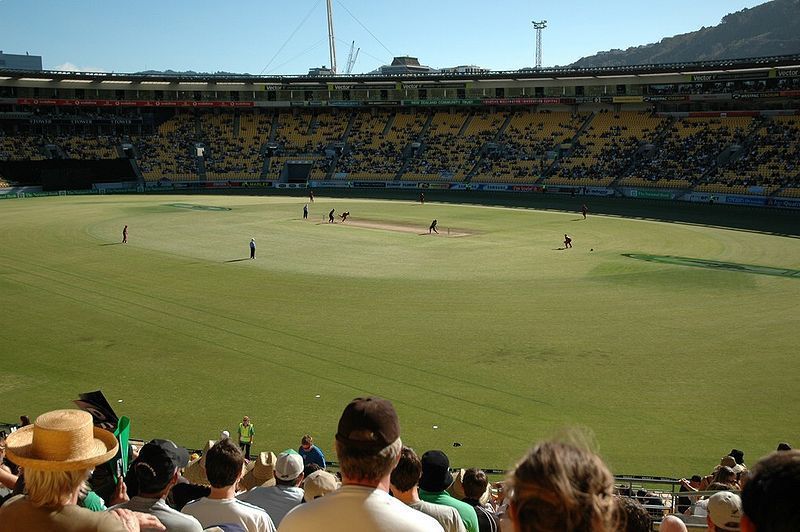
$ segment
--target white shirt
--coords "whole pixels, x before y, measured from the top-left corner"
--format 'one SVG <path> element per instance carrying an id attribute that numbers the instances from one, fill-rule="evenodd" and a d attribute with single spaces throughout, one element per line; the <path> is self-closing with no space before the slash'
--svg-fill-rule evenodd
<path id="1" fill-rule="evenodd" d="M 280 524 L 280 532 L 307 532 L 311 531 L 344 532 L 444 532 L 442 526 L 433 518 L 409 507 L 380 489 L 353 485 L 344 485 L 336 491 L 296 507 L 286 515 Z"/>
<path id="2" fill-rule="evenodd" d="M 245 502 L 234 499 L 210 499 L 205 497 L 188 503 L 181 511 L 196 518 L 204 528 L 226 524 L 238 524 L 243 527 L 249 532 L 274 532 L 276 528 L 268 514 L 262 509 Z"/>
<path id="3" fill-rule="evenodd" d="M 237 496 L 239 500 L 244 501 L 263 509 L 269 514 L 276 526 L 278 526 L 283 518 L 289 511 L 302 502 L 304 495 L 304 489 L 292 486 L 274 486 L 272 487 L 256 487 L 248 491 Z"/>

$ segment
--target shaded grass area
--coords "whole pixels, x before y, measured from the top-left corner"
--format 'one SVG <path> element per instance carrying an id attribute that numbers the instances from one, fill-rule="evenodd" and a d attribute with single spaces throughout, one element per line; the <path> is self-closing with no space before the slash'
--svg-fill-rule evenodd
<path id="1" fill-rule="evenodd" d="M 768 234 L 602 216 L 577 221 L 574 213 L 482 207 L 438 202 L 426 191 L 427 202 L 317 197 L 308 223 L 300 219 L 304 196 L 122 196 L 99 198 L 43 198 L 4 202 L 0 211 L 0 293 L 4 299 L 0 311 L 0 420 L 65 406 L 81 392 L 102 388 L 119 413 L 132 416 L 134 431 L 140 438 L 170 437 L 192 447 L 235 427 L 244 413 L 254 418 L 258 450 L 293 448 L 308 431 L 330 455 L 338 414 L 351 397 L 372 393 L 392 398 L 400 413 L 405 441 L 420 451 L 444 448 L 456 466 L 508 467 L 530 443 L 568 427 L 587 426 L 594 431 L 601 452 L 616 472 L 685 475 L 710 469 L 732 447 L 744 449 L 751 462 L 797 432 L 800 425 L 787 406 L 799 400 L 795 337 L 800 280 L 632 260 L 625 253 L 678 256 L 785 269 L 800 268 L 800 241 Z M 424 229 L 435 216 L 443 229 L 452 225 L 475 233 L 465 238 L 431 238 L 426 235 L 314 222 L 333 208 L 351 211 L 353 219 L 383 220 Z M 244 260 L 251 236 L 258 242 L 258 260 Z M 573 236 L 574 250 L 558 250 L 564 231 Z M 130 245 L 116 245 L 123 224 L 129 224 Z"/>

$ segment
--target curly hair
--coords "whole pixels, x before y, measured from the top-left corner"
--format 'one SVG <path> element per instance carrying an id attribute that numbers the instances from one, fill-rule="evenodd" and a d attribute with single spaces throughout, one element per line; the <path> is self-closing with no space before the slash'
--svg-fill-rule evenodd
<path id="1" fill-rule="evenodd" d="M 613 493 L 613 476 L 600 458 L 592 452 L 567 443 L 548 441 L 536 445 L 522 458 L 508 478 L 511 502 L 510 513 L 519 532 L 612 532 L 616 525 L 616 505 Z"/>

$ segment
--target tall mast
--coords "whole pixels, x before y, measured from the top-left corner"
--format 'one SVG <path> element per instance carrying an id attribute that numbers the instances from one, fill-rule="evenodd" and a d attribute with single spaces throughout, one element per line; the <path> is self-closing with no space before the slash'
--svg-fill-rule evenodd
<path id="1" fill-rule="evenodd" d="M 330 62 L 331 70 L 334 75 L 337 71 L 336 60 L 336 54 L 334 30 L 332 7 L 332 0 L 327 0 L 327 13 L 328 35 L 329 40 Z"/>

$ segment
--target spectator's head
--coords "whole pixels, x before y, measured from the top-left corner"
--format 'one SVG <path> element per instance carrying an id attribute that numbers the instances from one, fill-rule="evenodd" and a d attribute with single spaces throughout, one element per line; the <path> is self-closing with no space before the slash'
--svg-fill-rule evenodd
<path id="1" fill-rule="evenodd" d="M 627 497 L 616 497 L 617 507 L 617 521 L 618 523 L 617 530 L 621 532 L 650 532 L 652 528 L 652 518 L 643 505 L 634 499 Z"/>
<path id="2" fill-rule="evenodd" d="M 171 486 L 177 483 L 180 470 L 188 465 L 188 451 L 176 445 L 170 440 L 155 439 L 144 445 L 140 451 L 137 459 L 132 465 L 136 478 L 139 494 L 145 496 L 162 496 L 166 494 Z"/>
<path id="3" fill-rule="evenodd" d="M 736 449 L 732 449 L 729 454 L 731 456 L 735 459 L 736 464 L 744 464 L 744 452 L 740 450 Z"/>
<path id="4" fill-rule="evenodd" d="M 464 492 L 466 498 L 477 500 L 481 499 L 487 491 L 488 485 L 488 478 L 483 470 L 475 468 L 471 468 L 466 470 L 465 469 L 462 479 L 462 484 Z"/>
<path id="5" fill-rule="evenodd" d="M 707 509 L 707 522 L 709 532 L 722 531 L 740 531 L 740 521 L 742 513 L 741 500 L 739 496 L 728 491 L 719 491 L 711 496 L 708 500 Z"/>
<path id="6" fill-rule="evenodd" d="M 301 447 L 306 450 L 310 449 L 313 445 L 313 437 L 307 434 L 302 437 L 301 442 Z"/>
<path id="7" fill-rule="evenodd" d="M 293 450 L 286 450 L 279 454 L 276 461 L 274 469 L 274 474 L 277 485 L 290 486 L 297 486 L 302 482 L 304 469 L 302 457 L 298 453 Z"/>
<path id="8" fill-rule="evenodd" d="M 414 489 L 418 485 L 422 472 L 422 466 L 419 458 L 413 449 L 403 446 L 400 453 L 399 459 L 397 464 L 391 473 L 390 482 L 393 491 L 402 492 L 408 492 Z"/>
<path id="9" fill-rule="evenodd" d="M 107 462 L 116 455 L 118 447 L 117 440 L 110 432 L 93 426 L 93 419 L 89 413 L 77 410 L 57 410 L 40 415 L 33 424 L 21 428 L 8 436 L 6 442 L 6 449 L 9 459 L 25 470 L 25 484 L 29 499 L 34 505 L 61 507 L 69 504 L 89 476 L 94 466 Z"/>
<path id="10" fill-rule="evenodd" d="M 712 483 L 719 483 L 731 486 L 735 484 L 737 480 L 737 475 L 735 471 L 731 468 L 726 466 L 721 466 L 717 471 L 714 476 Z"/>
<path id="11" fill-rule="evenodd" d="M 309 463 L 305 464 L 303 471 L 304 477 L 308 478 L 307 477 L 314 472 L 320 470 L 324 469 L 317 464 L 312 462 Z"/>
<path id="12" fill-rule="evenodd" d="M 613 495 L 613 477 L 601 459 L 592 452 L 567 443 L 548 441 L 534 446 L 521 460 L 509 476 L 510 499 L 509 514 L 518 532 L 541 531 L 581 531 L 604 532 L 613 528 L 616 507 Z"/>
<path id="13" fill-rule="evenodd" d="M 224 488 L 235 485 L 244 472 L 244 457 L 238 446 L 230 439 L 225 439 L 219 441 L 211 447 L 205 455 L 205 469 L 208 480 L 210 484 L 213 488 Z"/>
<path id="14" fill-rule="evenodd" d="M 787 451 L 792 450 L 792 448 L 790 444 L 785 442 L 780 442 L 777 447 L 777 451 Z"/>
<path id="15" fill-rule="evenodd" d="M 742 493 L 742 503 L 743 509 L 742 528 L 743 532 L 786 532 L 800 530 L 800 449 L 772 453 L 758 462 L 752 470 L 752 474 Z"/>
<path id="16" fill-rule="evenodd" d="M 446 454 L 439 450 L 431 450 L 424 453 L 421 458 L 422 474 L 419 483 L 420 488 L 426 491 L 433 492 L 439 492 L 447 490 L 453 484 L 454 480 L 449 467 L 449 460 Z"/>
<path id="17" fill-rule="evenodd" d="M 351 481 L 377 486 L 383 481 L 387 481 L 392 470 L 396 464 L 402 445 L 400 438 L 400 426 L 397 414 L 391 402 L 381 397 L 355 398 L 347 405 L 340 418 L 336 435 L 336 450 L 345 484 Z"/>
<path id="18" fill-rule="evenodd" d="M 659 526 L 659 532 L 688 532 L 685 523 L 678 517 L 674 515 L 669 515 L 663 518 Z"/>
<path id="19" fill-rule="evenodd" d="M 29 417 L 25 415 L 21 415 L 20 418 L 20 427 L 24 427 L 30 425 L 31 423 Z"/>
<path id="20" fill-rule="evenodd" d="M 310 474 L 303 482 L 304 496 L 304 500 L 308 502 L 332 492 L 339 488 L 339 482 L 333 474 L 321 469 Z"/>

